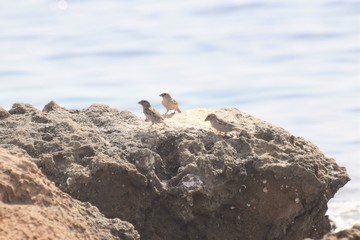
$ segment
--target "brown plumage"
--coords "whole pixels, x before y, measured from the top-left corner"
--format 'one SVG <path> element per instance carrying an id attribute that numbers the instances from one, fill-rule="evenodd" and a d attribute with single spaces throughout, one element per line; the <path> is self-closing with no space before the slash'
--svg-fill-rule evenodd
<path id="1" fill-rule="evenodd" d="M 165 114 L 167 114 L 170 110 L 174 110 L 174 114 L 177 110 L 177 112 L 181 113 L 181 111 L 178 106 L 178 102 L 170 96 L 171 95 L 167 93 L 163 93 L 158 96 L 161 96 L 163 98 L 162 103 L 163 105 L 167 110 Z"/>
<path id="2" fill-rule="evenodd" d="M 155 124 L 153 123 L 157 124 L 164 123 L 162 124 L 166 125 L 162 116 L 156 109 L 152 108 L 149 102 L 145 100 L 141 100 L 138 104 L 142 105 L 143 109 L 143 112 L 148 120 L 151 121 L 152 124 L 151 125 Z"/>
<path id="3" fill-rule="evenodd" d="M 238 127 L 232 124 L 227 122 L 222 119 L 218 118 L 215 114 L 211 113 L 206 117 L 205 121 L 210 121 L 210 123 L 214 129 L 221 133 L 225 133 L 226 136 L 228 132 L 237 131 L 235 130 L 240 130 Z"/>

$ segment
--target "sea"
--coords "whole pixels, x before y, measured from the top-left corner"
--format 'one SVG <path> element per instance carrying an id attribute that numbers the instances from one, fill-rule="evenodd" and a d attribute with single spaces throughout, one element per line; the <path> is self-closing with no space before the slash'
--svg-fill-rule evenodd
<path id="1" fill-rule="evenodd" d="M 178 100 L 183 111 L 194 108 L 216 108 L 233 107 L 285 129 L 316 144 L 324 154 L 335 159 L 339 165 L 346 167 L 351 180 L 330 199 L 328 213 L 339 229 L 347 228 L 360 221 L 360 1 L 356 0 L 187 0 L 178 1 L 166 0 L 20 0 L 14 1 L 0 0 L 0 106 L 8 110 L 16 102 L 28 103 L 40 109 L 52 100 L 64 107 L 74 109 L 84 109 L 95 103 L 102 103 L 121 110 L 129 110 L 142 117 L 141 106 L 136 103 L 142 99 L 149 100 L 155 108 L 161 108 L 159 93 L 168 92 Z"/>

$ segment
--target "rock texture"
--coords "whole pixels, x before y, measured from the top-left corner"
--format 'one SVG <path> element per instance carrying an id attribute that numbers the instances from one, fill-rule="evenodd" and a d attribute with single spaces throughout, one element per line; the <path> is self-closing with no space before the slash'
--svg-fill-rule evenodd
<path id="1" fill-rule="evenodd" d="M 14 104 L 9 112 L 11 116 L 0 121 L 0 146 L 11 150 L 20 147 L 34 161 L 44 174 L 62 190 L 76 199 L 93 204 L 108 218 L 119 218 L 133 224 L 144 240 L 170 239 L 174 240 L 195 239 L 222 240 L 243 239 L 289 239 L 320 238 L 331 229 L 326 214 L 328 200 L 350 179 L 343 168 L 338 166 L 334 160 L 323 155 L 316 146 L 302 138 L 294 136 L 283 129 L 274 126 L 234 109 L 196 109 L 173 115 L 165 120 L 168 126 L 149 127 L 149 123 L 126 111 L 119 111 L 104 105 L 93 105 L 83 110 L 67 110 L 50 101 L 41 111 L 27 104 Z M 226 138 L 216 135 L 204 119 L 212 112 L 244 129 L 232 138 Z"/>
<path id="2" fill-rule="evenodd" d="M 121 239 L 132 240 L 139 239 L 139 235 L 131 224 L 117 219 L 108 219 L 103 216 L 97 208 L 88 203 L 82 203 L 73 199 L 69 196 L 58 189 L 40 172 L 36 165 L 26 158 L 10 155 L 2 149 L 0 149 L 0 239 L 22 240 L 27 239 L 106 239 Z"/>
<path id="3" fill-rule="evenodd" d="M 355 224 L 351 229 L 343 230 L 335 233 L 331 233 L 324 236 L 322 240 L 360 240 L 360 224 Z"/>
<path id="4" fill-rule="evenodd" d="M 3 119 L 4 119 L 10 116 L 10 115 L 6 110 L 1 107 L 0 108 L 0 120 Z"/>

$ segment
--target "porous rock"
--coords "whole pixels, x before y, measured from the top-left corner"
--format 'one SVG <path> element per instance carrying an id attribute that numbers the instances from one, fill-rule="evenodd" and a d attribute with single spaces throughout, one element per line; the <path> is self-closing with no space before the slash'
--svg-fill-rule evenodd
<path id="1" fill-rule="evenodd" d="M 3 119 L 4 119 L 10 116 L 9 112 L 4 109 L 5 108 L 0 107 L 0 120 Z"/>
<path id="2" fill-rule="evenodd" d="M 0 167 L 1 171 L 0 178 L 0 239 L 13 239 L 11 240 L 36 239 L 111 239 L 138 240 L 140 236 L 131 224 L 117 219 L 108 219 L 103 216 L 97 208 L 88 203 L 83 203 L 72 198 L 67 194 L 61 191 L 42 174 L 36 165 L 27 158 L 9 154 L 4 149 L 0 149 Z"/>
<path id="3" fill-rule="evenodd" d="M 355 224 L 352 228 L 339 231 L 338 231 L 334 233 L 330 233 L 325 235 L 322 240 L 360 240 L 360 224 Z"/>
<path id="4" fill-rule="evenodd" d="M 345 168 L 338 166 L 334 159 L 324 156 L 316 146 L 301 137 L 294 136 L 286 131 L 235 109 L 194 109 L 165 118 L 168 127 L 163 125 L 150 127 L 148 123 L 127 111 L 119 111 L 104 105 L 95 104 L 81 111 L 69 111 L 52 103 L 43 111 L 32 110 L 28 106 L 23 114 L 14 114 L 0 123 L 1 146 L 8 149 L 19 147 L 25 150 L 46 176 L 61 189 L 76 199 L 93 204 L 108 218 L 117 217 L 133 224 L 144 240 L 163 239 L 183 240 L 188 239 L 230 240 L 241 239 L 289 239 L 320 238 L 330 230 L 329 218 L 325 215 L 328 200 L 349 180 Z M 215 113 L 240 127 L 242 131 L 229 138 L 217 135 L 204 120 L 208 113 Z"/>

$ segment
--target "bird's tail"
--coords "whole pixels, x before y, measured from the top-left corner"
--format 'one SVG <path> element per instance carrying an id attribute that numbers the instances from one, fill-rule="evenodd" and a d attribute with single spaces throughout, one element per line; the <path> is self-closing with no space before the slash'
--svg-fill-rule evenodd
<path id="1" fill-rule="evenodd" d="M 179 107 L 177 107 L 176 110 L 178 113 L 181 113 L 181 109 L 180 111 Z"/>

